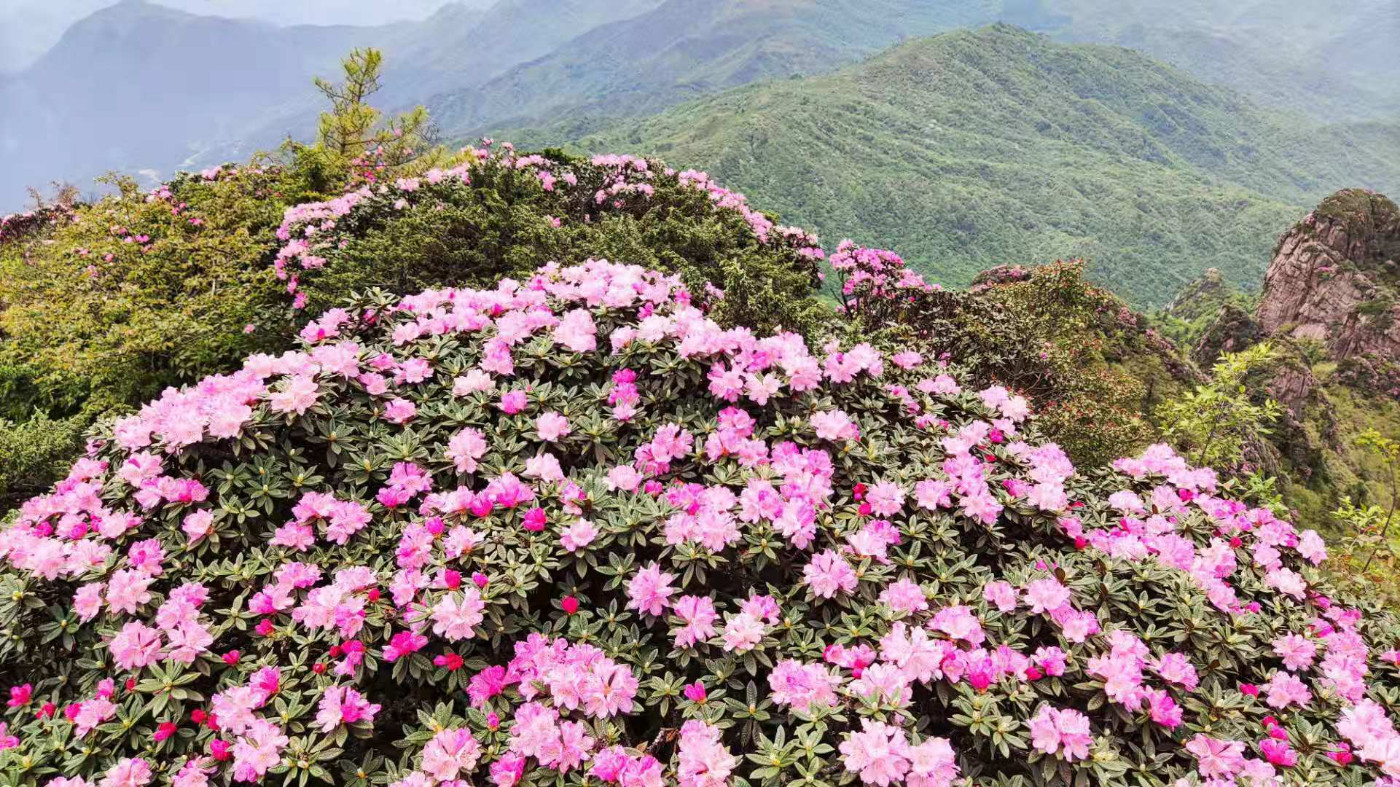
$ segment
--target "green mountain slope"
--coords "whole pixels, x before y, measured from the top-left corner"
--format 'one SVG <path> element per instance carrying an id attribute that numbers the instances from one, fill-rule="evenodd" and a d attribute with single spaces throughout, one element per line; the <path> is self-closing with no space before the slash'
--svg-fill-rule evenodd
<path id="1" fill-rule="evenodd" d="M 527 141 L 559 141 L 574 136 L 576 145 L 587 150 L 638 150 L 665 156 L 674 166 L 705 168 L 795 223 L 815 228 L 829 238 L 848 235 L 887 245 L 939 280 L 964 285 L 980 270 L 999 264 L 1086 257 L 1094 278 L 1142 305 L 1162 305 L 1188 281 L 1213 266 L 1238 286 L 1256 290 L 1276 233 L 1319 195 L 1346 184 L 1384 189 L 1400 182 L 1400 136 L 1379 125 L 1318 129 L 1279 120 L 1232 92 L 1204 85 L 1179 71 L 1122 48 L 1060 44 L 1013 27 L 1000 25 L 913 41 L 829 76 L 752 85 L 682 105 L 647 119 L 615 122 L 592 134 L 561 125 L 527 137 Z"/>
<path id="2" fill-rule="evenodd" d="M 425 103 L 438 124 L 447 132 L 464 135 L 492 126 L 536 124 L 567 116 L 579 121 L 588 117 L 631 115 L 657 111 L 687 99 L 767 78 L 824 73 L 881 50 L 909 36 L 923 36 L 967 26 L 984 24 L 995 18 L 996 0 L 667 0 L 648 13 L 583 33 L 547 56 L 523 64 L 487 82 L 435 96 Z"/>

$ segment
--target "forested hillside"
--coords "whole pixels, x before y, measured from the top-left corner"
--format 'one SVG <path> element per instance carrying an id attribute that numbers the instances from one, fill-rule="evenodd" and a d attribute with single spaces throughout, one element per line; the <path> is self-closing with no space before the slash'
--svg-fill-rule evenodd
<path id="1" fill-rule="evenodd" d="M 1312 129 L 1124 48 L 1066 45 L 1011 27 L 997 26 L 913 41 L 831 76 L 764 83 L 695 101 L 650 118 L 620 122 L 576 140 L 582 150 L 637 149 L 665 156 L 676 165 L 702 167 L 825 236 L 859 235 L 896 249 L 923 273 L 950 284 L 967 284 L 977 272 L 993 265 L 1081 257 L 1091 261 L 1091 277 L 1143 305 L 1163 304 L 1205 268 L 1214 267 L 1243 289 L 1257 289 L 1277 231 L 1326 193 L 1349 184 L 1388 189 L 1400 184 L 1400 133 L 1388 126 L 1361 132 L 1340 128 Z M 554 142 L 578 133 L 569 120 L 532 139 Z"/>

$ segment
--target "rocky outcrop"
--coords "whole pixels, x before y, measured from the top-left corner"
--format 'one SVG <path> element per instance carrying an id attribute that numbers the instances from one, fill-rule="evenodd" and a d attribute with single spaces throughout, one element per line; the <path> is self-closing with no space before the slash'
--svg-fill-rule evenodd
<path id="1" fill-rule="evenodd" d="M 1400 278 L 1400 211 L 1392 201 L 1371 191 L 1355 189 L 1337 192 L 1281 237 L 1266 275 L 1264 289 L 1257 316 L 1265 333 L 1320 341 L 1337 361 L 1364 354 L 1400 359 L 1400 305 L 1396 296 Z"/>
<path id="2" fill-rule="evenodd" d="M 1306 360 L 1294 345 L 1283 340 L 1275 344 L 1275 351 L 1278 356 L 1272 366 L 1265 388 L 1271 397 L 1287 410 L 1291 418 L 1302 419 L 1307 402 L 1318 387 L 1318 382 Z"/>

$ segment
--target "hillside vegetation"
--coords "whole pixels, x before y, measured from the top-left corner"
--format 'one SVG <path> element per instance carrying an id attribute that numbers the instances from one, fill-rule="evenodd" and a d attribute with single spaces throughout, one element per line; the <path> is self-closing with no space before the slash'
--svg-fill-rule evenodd
<path id="1" fill-rule="evenodd" d="M 1309 448 L 1290 453 L 1314 370 L 1390 340 L 1400 306 L 1365 298 L 1367 278 L 1392 275 L 1400 210 L 1360 189 L 1333 196 L 1278 243 L 1258 312 L 1275 333 L 1264 337 L 1222 276 L 1210 276 L 1174 302 L 1170 330 L 1189 337 L 1218 309 L 1198 345 L 1214 355 L 1207 375 L 1119 296 L 1086 282 L 1083 262 L 990 268 L 960 291 L 931 284 L 895 252 L 844 241 L 828 247 L 705 174 L 641 156 L 526 152 L 488 140 L 454 151 L 432 145 L 423 108 L 386 118 L 365 100 L 379 87 L 380 52 L 354 50 L 325 95 L 316 142 L 177 177 L 147 192 L 120 178 L 117 193 L 86 203 L 71 190 L 0 225 L 0 672 L 0 782 L 17 787 L 203 787 L 223 783 L 420 787 L 897 785 L 1019 787 L 1311 784 L 1356 787 L 1400 778 L 1400 641 L 1392 534 L 1400 442 L 1363 432 L 1348 447 L 1364 472 L 1391 472 L 1391 507 L 1341 500 L 1331 541 L 1289 512 L 1280 491 Z M 1004 134 L 946 135 L 948 143 L 1023 151 L 1056 190 L 1069 164 L 1117 166 L 1148 201 L 1172 175 L 1185 197 L 1308 189 L 1282 151 L 1251 151 L 1232 96 L 1198 85 L 1166 102 L 1173 73 L 1121 50 L 1063 48 L 1009 27 L 911 44 L 829 80 L 734 93 L 777 96 L 854 156 L 865 141 L 849 120 L 915 122 L 879 85 L 973 83 Z M 838 113 L 802 115 L 806 91 L 847 84 Z M 994 44 L 1032 64 L 1033 80 L 984 62 Z M 920 161 L 914 145 L 882 150 Z"/>
<path id="2" fill-rule="evenodd" d="M 1360 184 L 1383 188 L 1400 182 L 1400 134 L 1387 138 L 1299 130 L 1228 91 L 1210 87 L 1125 49 L 1062 45 L 1012 27 L 996 26 L 913 41 L 831 76 L 752 85 L 578 138 L 576 145 L 592 151 L 625 147 L 662 155 L 677 165 L 706 168 L 796 222 L 830 236 L 859 235 L 897 250 L 922 272 L 952 285 L 966 285 L 978 271 L 994 265 L 1082 257 L 1091 261 L 1091 277 L 1142 305 L 1163 304 L 1206 267 L 1216 267 L 1238 287 L 1256 288 L 1278 230 L 1333 187 Z M 537 138 L 558 140 L 575 132 L 565 124 Z"/>

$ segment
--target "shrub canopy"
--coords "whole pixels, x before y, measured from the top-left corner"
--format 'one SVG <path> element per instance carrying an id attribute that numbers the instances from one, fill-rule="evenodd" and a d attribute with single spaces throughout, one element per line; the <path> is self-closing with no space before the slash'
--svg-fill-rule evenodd
<path id="1" fill-rule="evenodd" d="M 437 289 L 401 299 L 374 294 L 313 321 L 298 351 L 250 357 L 239 371 L 166 392 L 135 415 L 109 424 L 53 492 L 30 500 L 0 537 L 0 676 L 13 687 L 0 738 L 0 770 L 10 782 L 121 787 L 168 779 L 183 787 L 213 783 L 578 784 L 976 784 L 1361 783 L 1400 775 L 1400 741 L 1389 717 L 1400 703 L 1396 625 L 1385 615 L 1331 596 L 1318 570 L 1326 550 L 1318 536 L 1217 494 L 1212 472 L 1192 469 L 1162 445 L 1103 469 L 1077 470 L 1059 448 L 1038 438 L 1025 400 L 997 387 L 966 391 L 945 365 L 909 349 L 887 355 L 866 344 L 812 348 L 795 333 L 767 336 L 714 321 L 729 294 L 692 291 L 677 277 L 594 260 L 481 289 Z"/>
<path id="2" fill-rule="evenodd" d="M 519 156 L 510 145 L 465 149 L 462 164 L 384 183 L 367 184 L 329 201 L 289 207 L 277 235 L 285 242 L 276 255 L 275 270 L 298 295 L 297 304 L 318 311 L 339 305 L 344 299 L 373 286 L 401 294 L 441 286 L 491 287 L 503 277 L 527 277 L 545 263 L 577 264 L 589 259 L 625 260 L 651 269 L 678 274 L 697 295 L 715 286 L 727 294 L 711 315 L 724 326 L 744 325 L 760 330 L 811 330 L 825 312 L 812 297 L 824 254 L 815 237 L 799 229 L 781 226 L 699 171 L 677 172 L 654 160 L 616 154 L 582 159 L 555 151 Z"/>

